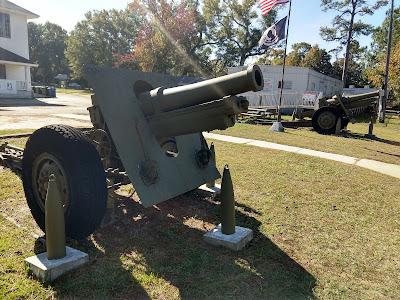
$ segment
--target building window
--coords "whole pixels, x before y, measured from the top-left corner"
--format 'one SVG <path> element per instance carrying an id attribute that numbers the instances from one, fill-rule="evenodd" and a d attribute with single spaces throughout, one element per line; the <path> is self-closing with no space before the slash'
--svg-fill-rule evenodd
<path id="1" fill-rule="evenodd" d="M 0 13 L 0 37 L 11 38 L 10 21 L 10 14 Z"/>
<path id="2" fill-rule="evenodd" d="M 291 81 L 284 81 L 283 89 L 291 90 L 293 85 L 293 82 Z M 279 90 L 282 86 L 282 81 L 279 81 L 278 84 L 278 85 Z"/>
<path id="3" fill-rule="evenodd" d="M 4 64 L 0 64 L 0 79 L 6 79 L 6 68 Z"/>

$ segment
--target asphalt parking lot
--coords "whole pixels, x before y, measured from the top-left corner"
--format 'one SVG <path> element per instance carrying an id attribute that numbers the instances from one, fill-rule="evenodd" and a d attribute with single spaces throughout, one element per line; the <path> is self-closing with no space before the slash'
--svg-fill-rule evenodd
<path id="1" fill-rule="evenodd" d="M 58 94 L 57 98 L 16 99 L 0 99 L 0 130 L 25 129 L 36 129 L 47 125 L 56 124 L 63 124 L 78 127 L 91 127 L 91 124 L 87 107 L 91 106 L 91 102 L 90 95 L 82 95 Z"/>

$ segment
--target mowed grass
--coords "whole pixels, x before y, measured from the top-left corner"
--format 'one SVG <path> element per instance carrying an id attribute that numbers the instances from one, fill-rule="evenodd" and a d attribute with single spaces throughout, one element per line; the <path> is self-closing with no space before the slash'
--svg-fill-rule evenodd
<path id="1" fill-rule="evenodd" d="M 236 124 L 235 126 L 224 131 L 215 131 L 215 133 L 253 139 L 257 139 L 282 144 L 294 146 L 327 152 L 346 155 L 358 158 L 363 158 L 396 164 L 400 164 L 400 118 L 394 117 L 387 120 L 386 124 L 376 123 L 374 131 L 376 138 L 372 140 L 364 137 L 368 130 L 368 123 L 349 124 L 348 128 L 351 133 L 340 136 L 324 136 L 308 128 L 290 129 L 286 129 L 284 133 L 269 132 L 270 126 L 266 126 L 245 124 Z"/>
<path id="2" fill-rule="evenodd" d="M 69 94 L 84 95 L 88 95 L 93 94 L 93 91 L 91 90 L 82 89 L 84 90 L 75 89 L 59 88 L 58 88 L 56 90 L 57 93 Z"/>
<path id="3" fill-rule="evenodd" d="M 34 130 L 28 129 L 8 129 L 6 130 L 0 130 L 0 136 L 5 135 L 20 134 L 29 133 L 33 131 Z M 0 141 L 2 141 L 1 139 Z"/>
<path id="4" fill-rule="evenodd" d="M 319 159 L 247 146 L 215 142 L 219 169 L 229 163 L 235 188 L 237 225 L 253 228 L 255 237 L 245 250 L 238 253 L 206 245 L 202 240 L 203 234 L 219 222 L 219 203 L 200 193 L 193 192 L 145 210 L 138 202 L 123 196 L 116 197 L 118 220 L 116 224 L 101 229 L 86 241 L 72 242 L 72 246 L 88 252 L 90 256 L 90 264 L 48 285 L 42 285 L 31 277 L 23 265 L 23 258 L 32 255 L 37 245 L 27 230 L 19 229 L 4 218 L 0 219 L 0 292 L 7 298 L 33 298 L 163 299 L 400 299 L 400 284 L 398 277 L 400 270 L 400 184 L 399 180 L 359 168 Z M 20 216 L 25 206 L 20 180 L 9 171 L 3 170 L 0 174 L 0 209 L 12 216 Z M 22 219 L 20 224 L 29 229 L 33 227 L 29 221 Z"/>
<path id="5" fill-rule="evenodd" d="M 28 139 L 27 137 L 25 138 L 14 138 L 0 139 L 0 145 L 1 145 L 6 142 L 12 145 L 19 147 L 24 148 Z M 29 133 L 33 132 L 33 130 L 29 129 L 12 129 L 10 130 L 0 130 L 0 136 Z"/>

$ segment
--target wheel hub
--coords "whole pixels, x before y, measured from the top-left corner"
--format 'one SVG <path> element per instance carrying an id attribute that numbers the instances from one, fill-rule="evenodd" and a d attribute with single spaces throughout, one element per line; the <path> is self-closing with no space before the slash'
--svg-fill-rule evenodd
<path id="1" fill-rule="evenodd" d="M 326 129 L 330 129 L 336 126 L 336 117 L 334 113 L 328 111 L 321 114 L 318 119 L 318 123 L 321 128 Z"/>
<path id="2" fill-rule="evenodd" d="M 48 184 L 49 178 L 51 174 L 55 174 L 57 186 L 60 192 L 64 211 L 66 211 L 69 205 L 68 184 L 65 172 L 62 166 L 56 158 L 50 154 L 44 153 L 37 158 L 34 163 L 33 168 L 33 190 L 38 204 L 43 211 L 45 210 L 45 203 L 47 194 Z"/>

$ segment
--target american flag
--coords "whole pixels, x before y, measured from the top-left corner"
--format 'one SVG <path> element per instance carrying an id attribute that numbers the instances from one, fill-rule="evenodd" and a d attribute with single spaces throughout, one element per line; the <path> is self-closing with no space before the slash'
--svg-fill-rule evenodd
<path id="1" fill-rule="evenodd" d="M 261 6 L 261 10 L 263 15 L 267 15 L 270 10 L 275 6 L 280 4 L 284 4 L 289 2 L 289 0 L 259 0 L 260 6 Z"/>

